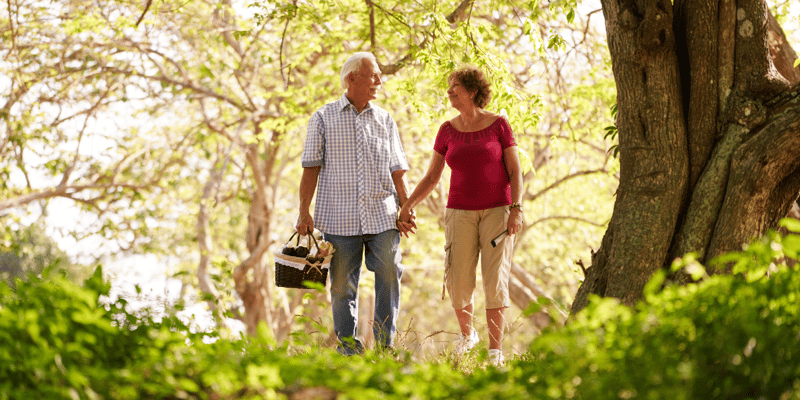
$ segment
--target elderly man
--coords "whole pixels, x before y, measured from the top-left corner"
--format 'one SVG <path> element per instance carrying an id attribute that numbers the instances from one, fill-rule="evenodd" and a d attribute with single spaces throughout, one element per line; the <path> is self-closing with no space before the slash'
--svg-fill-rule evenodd
<path id="1" fill-rule="evenodd" d="M 367 269 L 375 274 L 375 306 L 373 330 L 377 349 L 392 348 L 400 299 L 400 283 L 403 269 L 400 263 L 400 233 L 408 234 L 408 225 L 397 223 L 397 212 L 408 197 L 404 176 L 408 166 L 395 122 L 387 111 L 371 103 L 381 86 L 381 73 L 375 57 L 370 53 L 354 53 L 344 64 L 339 77 L 345 93 L 339 99 L 320 108 L 310 119 L 302 159 L 303 173 L 300 184 L 300 209 L 296 228 L 298 233 L 304 234 L 316 228 L 323 232 L 323 239 L 331 243 L 335 250 L 330 269 L 332 310 L 335 333 L 340 341 L 338 352 L 347 355 L 361 353 L 364 345 L 357 339 L 358 289 L 363 257 Z M 317 196 L 313 218 L 309 207 L 316 191 Z"/>

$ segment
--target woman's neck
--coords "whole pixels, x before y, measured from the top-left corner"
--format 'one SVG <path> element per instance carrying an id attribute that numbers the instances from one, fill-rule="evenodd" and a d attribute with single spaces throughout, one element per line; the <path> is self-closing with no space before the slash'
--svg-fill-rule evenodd
<path id="1" fill-rule="evenodd" d="M 459 110 L 460 112 L 461 122 L 466 125 L 470 125 L 475 123 L 479 121 L 484 118 L 484 116 L 481 109 L 474 106 L 464 110 Z"/>
<path id="2" fill-rule="evenodd" d="M 456 119 L 457 124 L 456 128 L 466 132 L 477 131 L 486 128 L 486 119 L 490 114 L 485 112 L 484 110 L 478 107 L 472 107 L 468 109 L 459 110 L 460 114 Z"/>

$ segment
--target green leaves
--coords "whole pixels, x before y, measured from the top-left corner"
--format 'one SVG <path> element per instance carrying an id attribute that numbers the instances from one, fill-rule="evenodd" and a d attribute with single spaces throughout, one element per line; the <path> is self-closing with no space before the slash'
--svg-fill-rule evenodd
<path id="1" fill-rule="evenodd" d="M 559 51 L 564 49 L 566 45 L 566 43 L 563 38 L 559 35 L 557 34 L 552 34 L 548 40 L 548 43 L 547 48 L 553 50 Z"/>
<path id="2" fill-rule="evenodd" d="M 789 398 L 800 386 L 800 353 L 800 301 L 800 273 L 782 266 L 768 276 L 749 282 L 738 275 L 716 275 L 685 286 L 662 286 L 664 275 L 657 275 L 648 285 L 646 300 L 634 307 L 623 306 L 615 299 L 594 297 L 585 309 L 572 317 L 567 325 L 548 328 L 523 353 L 510 357 L 506 369 L 481 368 L 482 352 L 472 356 L 479 365 L 465 375 L 458 365 L 440 358 L 418 359 L 399 348 L 395 353 L 366 352 L 364 356 L 342 357 L 332 349 L 307 341 L 293 348 L 277 347 L 272 331 L 262 322 L 255 336 L 244 339 L 222 340 L 214 332 L 196 333 L 175 317 L 152 318 L 147 312 L 132 314 L 123 302 L 107 299 L 109 286 L 99 269 L 81 286 L 70 283 L 56 272 L 18 282 L 16 290 L 0 284 L 0 387 L 7 398 L 71 398 L 77 392 L 89 397 L 123 399 L 158 398 L 277 398 L 311 388 L 346 398 L 379 397 L 388 399 L 517 398 L 523 399 L 570 398 L 615 399 L 647 393 L 648 398 L 671 399 L 722 398 Z M 737 253 L 728 259 L 733 262 L 738 258 L 760 261 L 774 255 L 768 247 L 752 245 L 748 252 Z M 529 306 L 526 315 L 536 314 L 547 301 Z M 696 262 L 689 256 L 674 268 L 688 268 Z M 799 225 L 787 220 L 783 225 L 794 230 Z"/>
<path id="3" fill-rule="evenodd" d="M 518 381 L 526 387 L 531 398 L 543 398 L 555 394 L 574 393 L 575 398 L 610 399 L 644 393 L 650 398 L 668 398 L 673 399 L 753 397 L 778 398 L 793 393 L 790 382 L 800 382 L 800 368 L 796 367 L 795 349 L 800 348 L 800 338 L 796 333 L 800 326 L 800 308 L 795 300 L 800 289 L 800 273 L 784 267 L 778 268 L 767 277 L 749 282 L 738 275 L 719 275 L 705 278 L 701 283 L 682 286 L 663 286 L 665 271 L 656 274 L 646 287 L 646 300 L 632 309 L 619 305 L 612 299 L 593 298 L 588 308 L 575 315 L 566 326 L 545 334 L 532 344 L 530 351 L 516 366 L 520 371 Z M 750 246 L 750 251 L 730 255 L 729 261 L 744 259 L 758 263 L 774 255 L 768 246 Z M 690 257 L 675 267 L 687 267 L 697 262 Z M 774 365 L 793 366 L 775 369 Z"/>
<path id="4" fill-rule="evenodd" d="M 782 236 L 781 245 L 783 253 L 788 257 L 800 261 L 800 221 L 792 218 L 785 218 L 780 221 L 780 226 L 784 228 L 789 232 L 786 235 Z"/>
<path id="5" fill-rule="evenodd" d="M 786 257 L 797 260 L 800 253 L 800 235 L 793 232 L 800 232 L 798 225 L 796 220 L 784 219 L 779 223 L 790 231 L 784 236 L 775 231 L 768 231 L 763 237 L 744 246 L 742 251 L 720 255 L 709 262 L 711 267 L 724 271 L 729 270 L 734 274 L 743 275 L 748 282 L 761 280 L 778 269 L 785 266 Z"/>
<path id="6" fill-rule="evenodd" d="M 792 232 L 796 233 L 800 233 L 800 221 L 797 220 L 793 218 L 784 218 L 779 222 L 779 226 L 783 227 Z"/>
<path id="7" fill-rule="evenodd" d="M 605 133 L 603 139 L 605 140 L 618 141 L 617 137 L 619 132 L 616 125 L 611 125 L 604 128 Z M 613 157 L 617 158 L 619 150 L 619 143 L 610 146 L 608 152 L 612 153 Z M 618 109 L 616 102 L 611 108 L 612 119 L 616 121 L 616 117 Z"/>

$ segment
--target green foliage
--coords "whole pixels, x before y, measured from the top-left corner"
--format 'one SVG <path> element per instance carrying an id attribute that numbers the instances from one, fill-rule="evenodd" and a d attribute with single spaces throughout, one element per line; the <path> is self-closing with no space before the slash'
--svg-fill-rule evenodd
<path id="1" fill-rule="evenodd" d="M 775 265 L 777 254 L 774 249 L 783 247 L 787 256 L 800 250 L 796 233 L 791 233 L 773 246 L 751 245 L 746 251 L 725 255 L 725 261 L 746 264 L 741 274 L 706 277 L 701 283 L 684 286 L 669 286 L 658 292 L 664 275 L 658 273 L 647 289 L 646 300 L 632 309 L 619 305 L 616 300 L 596 298 L 565 327 L 546 334 L 536 341 L 514 370 L 516 382 L 522 382 L 533 398 L 584 398 L 601 399 L 634 398 L 663 399 L 798 398 L 800 385 L 800 303 L 796 300 L 800 289 L 800 275 L 796 269 Z M 768 277 L 759 271 L 771 265 L 773 270 Z M 679 265 L 695 265 L 693 273 L 697 273 L 697 262 L 690 260 Z M 754 271 L 759 275 L 757 279 L 748 276 Z M 780 238 L 771 233 L 772 240 Z"/>
<path id="2" fill-rule="evenodd" d="M 124 299 L 104 305 L 100 298 L 109 294 L 110 284 L 102 279 L 102 269 L 98 267 L 93 275 L 80 287 L 67 280 L 62 273 L 51 273 L 49 268 L 42 277 L 30 275 L 26 281 L 17 280 L 15 290 L 5 285 L 0 286 L 0 383 L 0 398 L 18 399 L 33 398 L 105 398 L 126 399 L 143 398 L 175 392 L 175 372 L 168 368 L 169 356 L 174 348 L 192 349 L 187 344 L 200 339 L 199 334 L 193 334 L 177 319 L 165 319 L 157 323 L 150 317 L 142 317 L 126 312 Z"/>
<path id="3" fill-rule="evenodd" d="M 111 285 L 102 278 L 100 267 L 80 288 L 57 274 L 46 274 L 45 278 L 30 277 L 27 282 L 19 281 L 14 291 L 4 284 L 0 288 L 0 399 L 45 398 L 49 399 L 94 398 L 119 399 L 196 398 L 277 398 L 279 392 L 307 386 L 322 386 L 359 398 L 373 398 L 382 394 L 397 398 L 419 395 L 418 382 L 440 380 L 423 388 L 445 394 L 447 387 L 458 375 L 445 365 L 416 365 L 405 355 L 368 354 L 362 358 L 347 358 L 339 356 L 330 348 L 291 354 L 286 347 L 277 348 L 269 330 L 262 323 L 258 336 L 247 340 L 221 340 L 213 333 L 194 333 L 178 318 L 159 318 L 127 312 L 125 300 L 105 302 Z"/>
<path id="4" fill-rule="evenodd" d="M 13 285 L 14 280 L 18 278 L 23 279 L 29 274 L 39 274 L 48 266 L 57 266 L 68 270 L 69 277 L 73 279 L 82 278 L 83 268 L 77 265 L 71 265 L 65 252 L 58 248 L 57 243 L 47 236 L 41 222 L 36 222 L 21 229 L 12 229 L 12 226 L 20 226 L 16 224 L 6 227 L 8 236 L 7 243 L 0 243 L 0 278 Z"/>
<path id="5" fill-rule="evenodd" d="M 610 211 L 615 177 L 591 176 L 592 181 L 562 179 L 603 164 L 599 133 L 607 118 L 597 118 L 614 96 L 602 32 L 583 26 L 577 1 L 476 2 L 452 23 L 446 19 L 462 2 L 430 0 L 387 3 L 344 0 L 218 2 L 203 0 L 153 2 L 139 26 L 132 25 L 143 13 L 141 4 L 106 0 L 90 3 L 72 0 L 21 4 L 8 10 L 9 21 L 20 20 L 7 35 L 11 44 L 1 50 L 3 93 L 14 106 L 0 112 L 9 132 L 6 146 L 0 146 L 0 198 L 19 202 L 20 215 L 33 214 L 38 203 L 28 199 L 53 195 L 59 182 L 67 185 L 61 200 L 75 207 L 60 222 L 66 235 L 73 235 L 85 257 L 126 256 L 130 253 L 163 256 L 167 275 L 176 274 L 185 285 L 183 301 L 203 299 L 196 270 L 207 250 L 210 259 L 209 274 L 228 315 L 241 315 L 241 298 L 237 298 L 230 271 L 249 255 L 246 231 L 258 220 L 273 250 L 296 219 L 299 161 L 308 118 L 319 106 L 341 95 L 338 72 L 351 51 L 373 51 L 387 71 L 377 103 L 395 116 L 412 170 L 406 175 L 412 188 L 425 172 L 438 125 L 455 115 L 445 96 L 444 79 L 453 68 L 468 64 L 479 66 L 489 74 L 494 97 L 488 108 L 505 115 L 513 126 L 526 174 L 525 204 L 531 229 L 519 237 L 515 260 L 536 274 L 537 281 L 568 304 L 580 275 L 573 272 L 575 253 L 597 247 Z M 410 277 L 417 277 L 404 293 L 409 318 L 424 327 L 453 315 L 435 297 L 415 294 L 436 292 L 441 280 L 443 238 L 440 212 L 447 198 L 445 182 L 427 207 L 419 207 L 421 231 L 403 244 Z M 296 304 L 293 294 L 277 290 L 272 309 Z M 208 230 L 199 233 L 199 214 L 207 212 Z M 210 248 L 198 251 L 198 238 L 209 238 Z M 81 239 L 95 239 L 103 245 L 80 246 Z M 594 193 L 585 190 L 587 182 L 600 189 Z M 424 308 L 438 313 L 415 313 Z M 553 198 L 577 199 L 567 203 Z"/>
<path id="6" fill-rule="evenodd" d="M 612 142 L 617 141 L 618 129 L 616 125 L 611 125 L 604 128 L 605 133 L 604 139 L 608 139 L 612 141 Z M 617 142 L 609 148 L 608 152 L 612 154 L 614 158 L 618 158 L 619 146 Z M 612 120 L 616 121 L 617 110 L 617 104 L 614 104 L 611 109 Z"/>
<path id="7" fill-rule="evenodd" d="M 179 398 L 201 399 L 284 398 L 293 393 L 312 388 L 340 394 L 342 398 L 429 399 L 632 399 L 800 399 L 800 273 L 774 258 L 800 254 L 800 224 L 788 221 L 783 225 L 792 231 L 785 236 L 771 235 L 772 246 L 750 246 L 747 250 L 726 256 L 728 262 L 747 260 L 748 272 L 773 264 L 768 274 L 746 280 L 742 274 L 707 276 L 694 284 L 662 287 L 663 275 L 658 275 L 648 288 L 645 300 L 633 308 L 623 307 L 616 300 L 595 298 L 565 326 L 549 328 L 524 353 L 510 360 L 504 369 L 484 368 L 485 350 L 477 350 L 468 364 L 445 353 L 436 360 L 416 360 L 402 349 L 350 357 L 340 356 L 331 348 L 277 346 L 269 329 L 262 323 L 256 336 L 231 340 L 220 339 L 215 333 L 193 333 L 180 319 L 129 313 L 125 300 L 108 300 L 110 284 L 103 279 L 100 267 L 81 287 L 69 282 L 62 275 L 45 271 L 44 277 L 18 281 L 16 289 L 0 285 L 0 399 L 52 398 L 156 399 Z M 684 266 L 696 263 L 690 259 L 677 265 Z"/>

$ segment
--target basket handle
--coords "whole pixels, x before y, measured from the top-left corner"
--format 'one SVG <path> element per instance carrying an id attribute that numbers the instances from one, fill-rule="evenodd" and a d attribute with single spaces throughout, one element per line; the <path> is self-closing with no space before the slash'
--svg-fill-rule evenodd
<path id="1" fill-rule="evenodd" d="M 296 245 L 300 246 L 299 245 L 299 241 L 301 236 L 309 236 L 313 241 L 314 245 L 317 250 L 319 253 L 319 249 L 318 244 L 310 228 L 306 231 L 309 233 L 301 235 L 299 235 L 298 236 L 296 231 L 292 233 L 292 234 L 286 243 L 288 243 L 297 235 Z M 310 246 L 310 240 L 309 242 L 308 240 L 309 244 Z"/>
<path id="2" fill-rule="evenodd" d="M 294 232 L 286 242 L 287 245 L 297 234 L 297 232 Z M 300 244 L 299 243 L 300 236 L 297 236 L 296 245 L 296 246 Z"/>
<path id="3" fill-rule="evenodd" d="M 313 234 L 313 231 L 312 233 L 309 227 L 308 232 L 308 236 L 310 236 L 314 243 L 315 247 L 317 251 L 317 253 L 319 253 L 319 249 L 318 244 Z"/>

